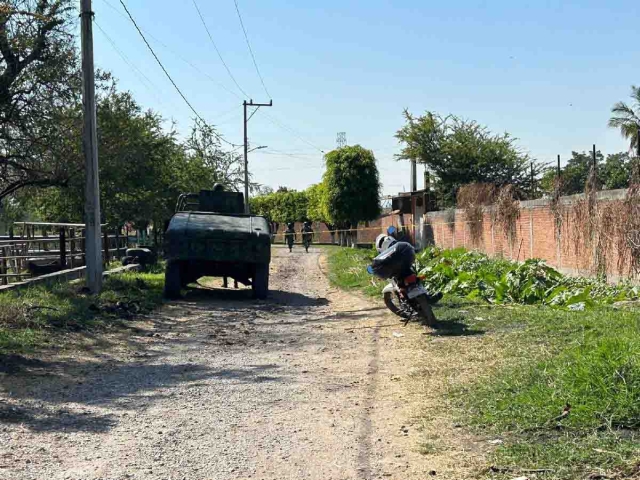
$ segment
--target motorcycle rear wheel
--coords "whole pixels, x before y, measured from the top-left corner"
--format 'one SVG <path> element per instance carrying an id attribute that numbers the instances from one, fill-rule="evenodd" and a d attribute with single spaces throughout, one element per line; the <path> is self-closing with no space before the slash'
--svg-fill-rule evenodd
<path id="1" fill-rule="evenodd" d="M 437 320 L 429 303 L 427 299 L 426 295 L 418 295 L 414 300 L 419 312 L 420 317 L 425 320 L 426 324 L 431 327 L 435 327 Z"/>

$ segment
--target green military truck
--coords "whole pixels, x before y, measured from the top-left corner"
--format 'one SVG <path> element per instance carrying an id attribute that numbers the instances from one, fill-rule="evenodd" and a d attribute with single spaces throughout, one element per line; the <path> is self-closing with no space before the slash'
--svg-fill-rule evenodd
<path id="1" fill-rule="evenodd" d="M 165 254 L 167 261 L 165 276 L 165 296 L 169 298 L 178 298 L 182 288 L 204 276 L 229 277 L 251 287 L 255 298 L 264 299 L 268 295 L 269 267 L 271 252 L 271 235 L 269 222 L 263 217 L 244 214 L 244 197 L 242 193 L 224 191 L 221 186 L 216 185 L 213 190 L 204 190 L 197 194 L 181 194 L 178 200 L 175 213 L 171 219 L 165 234 Z"/>

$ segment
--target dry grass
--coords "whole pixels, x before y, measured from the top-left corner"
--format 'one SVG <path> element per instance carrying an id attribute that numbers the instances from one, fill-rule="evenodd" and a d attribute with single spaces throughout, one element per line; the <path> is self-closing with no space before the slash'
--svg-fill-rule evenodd
<path id="1" fill-rule="evenodd" d="M 494 212 L 495 223 L 501 228 L 510 245 L 513 247 L 517 236 L 517 222 L 520 216 L 520 204 L 516 196 L 515 186 L 511 185 L 506 185 L 500 189 L 495 205 Z"/>
<path id="2" fill-rule="evenodd" d="M 563 177 L 556 177 L 553 182 L 553 189 L 549 206 L 554 219 L 554 236 L 557 242 L 560 242 L 561 237 L 564 213 L 564 207 L 561 200 L 564 184 Z"/>
<path id="3" fill-rule="evenodd" d="M 560 213 L 562 220 L 560 227 L 562 234 L 568 241 L 564 244 L 567 251 L 575 257 L 578 268 L 604 278 L 616 273 L 621 277 L 637 278 L 640 273 L 640 172 L 636 164 L 625 200 L 598 202 L 597 194 L 599 186 L 593 168 L 585 186 L 585 196 Z"/>
<path id="4" fill-rule="evenodd" d="M 492 204 L 496 195 L 496 189 L 494 185 L 483 183 L 474 183 L 460 187 L 457 196 L 457 206 L 465 210 L 465 219 L 469 224 L 469 230 L 471 239 L 474 245 L 478 246 L 481 242 L 482 238 L 483 227 L 484 207 Z"/>

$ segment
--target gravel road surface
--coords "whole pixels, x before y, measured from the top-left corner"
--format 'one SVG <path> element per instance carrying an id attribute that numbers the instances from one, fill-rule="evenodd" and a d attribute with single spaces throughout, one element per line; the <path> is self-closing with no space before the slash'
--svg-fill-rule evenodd
<path id="1" fill-rule="evenodd" d="M 410 375 L 420 358 L 421 327 L 403 327 L 377 303 L 330 287 L 321 248 L 312 248 L 307 255 L 300 246 L 291 253 L 276 246 L 272 263 L 271 296 L 267 301 L 253 301 L 248 290 L 201 288 L 190 290 L 184 300 L 168 304 L 139 323 L 138 334 L 101 339 L 101 349 L 29 361 L 0 377 L 0 478 L 16 480 L 227 479 L 424 479 L 432 475 L 429 457 L 419 453 L 420 432 L 414 414 L 420 411 L 420 398 L 410 389 Z"/>

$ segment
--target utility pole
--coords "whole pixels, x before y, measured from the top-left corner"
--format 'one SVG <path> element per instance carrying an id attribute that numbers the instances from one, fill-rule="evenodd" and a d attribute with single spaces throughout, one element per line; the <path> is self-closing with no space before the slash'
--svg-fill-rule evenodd
<path id="1" fill-rule="evenodd" d="M 416 160 L 412 158 L 411 163 L 411 170 L 410 187 L 410 191 L 412 192 L 417 191 L 417 167 Z"/>
<path id="2" fill-rule="evenodd" d="M 594 171 L 597 171 L 597 163 L 596 150 L 596 146 L 597 145 L 593 144 L 593 154 L 592 152 L 593 160 L 593 165 Z"/>
<path id="3" fill-rule="evenodd" d="M 534 167 L 533 162 L 531 162 L 530 167 L 531 186 L 531 190 L 532 198 L 533 199 L 535 195 L 535 180 Z"/>
<path id="4" fill-rule="evenodd" d="M 244 166 L 245 188 L 244 196 L 245 198 L 245 213 L 248 214 L 250 213 L 249 201 L 249 186 L 248 163 L 248 136 L 247 132 L 248 126 L 248 121 L 251 117 L 247 118 L 247 106 L 253 106 L 257 107 L 256 110 L 261 107 L 272 107 L 272 100 L 267 104 L 253 103 L 253 99 L 248 102 L 246 100 L 243 102 L 244 114 Z"/>
<path id="5" fill-rule="evenodd" d="M 91 0 L 81 0 L 81 35 L 83 86 L 82 94 L 84 123 L 83 128 L 83 147 L 85 159 L 85 232 L 86 238 L 85 242 L 86 280 L 87 286 L 93 294 L 100 293 L 102 283 L 102 257 L 101 218 L 97 140 L 95 94 L 95 82 L 92 26 L 93 16 Z"/>
<path id="6" fill-rule="evenodd" d="M 558 153 L 557 158 L 557 176 L 560 177 L 561 173 L 561 163 L 560 156 Z"/>

